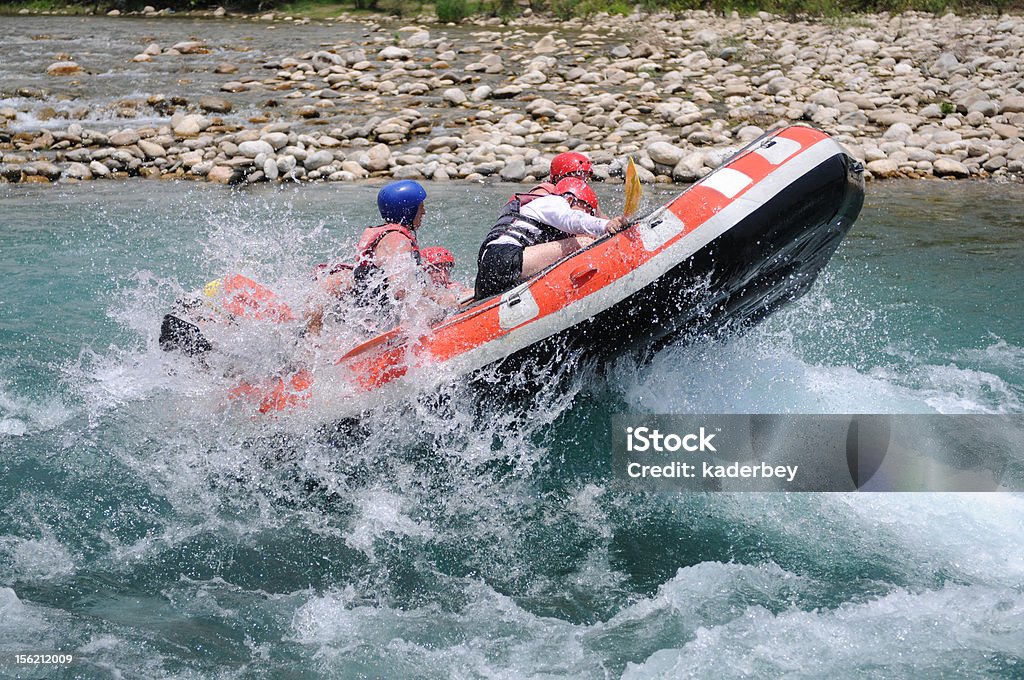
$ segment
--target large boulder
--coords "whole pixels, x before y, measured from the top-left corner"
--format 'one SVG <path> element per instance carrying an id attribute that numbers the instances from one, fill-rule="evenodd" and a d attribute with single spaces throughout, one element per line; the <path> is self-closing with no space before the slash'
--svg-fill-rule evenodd
<path id="1" fill-rule="evenodd" d="M 648 156 L 656 163 L 670 167 L 674 167 L 682 160 L 686 153 L 684 150 L 668 142 L 661 141 L 650 144 L 647 148 Z"/>
<path id="2" fill-rule="evenodd" d="M 431 39 L 430 31 L 423 30 L 415 32 L 403 40 L 402 42 L 405 47 L 412 48 L 424 47 Z"/>
<path id="3" fill-rule="evenodd" d="M 500 178 L 506 181 L 518 182 L 523 180 L 527 174 L 525 160 L 522 156 L 514 156 L 506 162 L 505 166 L 500 172 Z"/>
<path id="4" fill-rule="evenodd" d="M 895 161 L 887 158 L 883 158 L 868 162 L 866 167 L 871 174 L 877 177 L 895 177 L 900 175 L 899 164 Z"/>
<path id="5" fill-rule="evenodd" d="M 935 175 L 941 177 L 946 176 L 958 178 L 964 178 L 969 176 L 970 172 L 964 164 L 953 158 L 945 157 L 940 157 L 933 162 L 933 171 Z"/>
<path id="6" fill-rule="evenodd" d="M 1001 111 L 1006 114 L 1024 112 L 1024 95 L 1010 95 L 1003 98 L 1001 102 Z"/>
<path id="7" fill-rule="evenodd" d="M 549 54 L 558 52 L 559 48 L 554 38 L 551 34 L 549 34 L 544 36 L 533 45 L 533 52 L 536 54 Z"/>
<path id="8" fill-rule="evenodd" d="M 274 149 L 268 142 L 259 140 L 241 142 L 238 146 L 238 152 L 248 158 L 255 158 L 258 154 L 263 154 L 270 156 L 274 154 Z"/>
<path id="9" fill-rule="evenodd" d="M 463 142 L 460 138 L 452 136 L 439 136 L 429 140 L 426 145 L 426 152 L 431 153 L 438 152 L 444 149 L 453 150 L 462 146 Z"/>
<path id="10" fill-rule="evenodd" d="M 370 172 L 378 172 L 386 170 L 390 167 L 391 161 L 391 152 L 389 147 L 385 144 L 378 144 L 368 149 L 360 162 L 361 165 Z"/>
<path id="11" fill-rule="evenodd" d="M 708 172 L 704 165 L 704 156 L 702 152 L 693 152 L 680 160 L 674 167 L 672 171 L 672 177 L 675 181 L 686 182 L 693 182 L 705 176 Z"/>
<path id="12" fill-rule="evenodd" d="M 97 160 L 94 160 L 89 163 L 89 169 L 94 177 L 109 177 L 111 174 L 111 170 L 104 164 Z"/>
<path id="13" fill-rule="evenodd" d="M 308 171 L 317 170 L 334 162 L 334 156 L 332 152 L 325 150 L 319 150 L 309 155 L 302 164 Z"/>
<path id="14" fill-rule="evenodd" d="M 261 140 L 269 144 L 275 151 L 283 148 L 288 142 L 288 135 L 282 132 L 270 132 L 262 135 Z"/>
<path id="15" fill-rule="evenodd" d="M 948 52 L 944 52 L 927 68 L 929 74 L 939 78 L 947 78 L 950 74 L 960 70 L 968 68 L 960 63 L 955 54 Z"/>
<path id="16" fill-rule="evenodd" d="M 212 182 L 222 184 L 231 184 L 239 182 L 245 174 L 241 168 L 233 167 L 225 165 L 215 165 L 206 175 L 207 179 Z"/>

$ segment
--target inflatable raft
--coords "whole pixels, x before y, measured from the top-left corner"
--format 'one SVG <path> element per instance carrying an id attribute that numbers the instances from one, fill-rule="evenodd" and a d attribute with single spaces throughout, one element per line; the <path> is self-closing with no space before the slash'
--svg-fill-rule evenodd
<path id="1" fill-rule="evenodd" d="M 504 294 L 480 301 L 413 340 L 398 328 L 373 339 L 340 357 L 337 363 L 350 369 L 365 389 L 379 388 L 421 365 L 445 362 L 460 374 L 468 374 L 498 362 L 516 363 L 523 358 L 567 349 L 604 357 L 654 347 L 681 336 L 698 339 L 724 327 L 743 329 L 806 293 L 855 221 L 863 204 L 863 168 L 836 142 L 820 131 L 805 127 L 788 127 L 764 135 L 670 202 L 642 218 L 635 226 L 603 239 L 557 263 Z"/>
<path id="2" fill-rule="evenodd" d="M 857 218 L 863 203 L 863 167 L 825 133 L 796 125 L 770 132 L 735 154 L 729 161 L 622 232 L 604 237 L 499 296 L 470 302 L 449 318 L 418 334 L 398 326 L 338 355 L 331 368 L 302 369 L 262 387 L 244 384 L 236 392 L 259 402 L 261 412 L 281 410 L 307 400 L 321 370 L 335 370 L 330 382 L 353 381 L 359 391 L 403 392 L 414 379 L 418 388 L 429 388 L 427 376 L 470 376 L 487 367 L 513 368 L 527 358 L 542 358 L 557 352 L 574 352 L 601 358 L 650 349 L 679 338 L 700 339 L 724 329 L 742 330 L 807 292 Z M 293 319 L 291 310 L 275 302 L 272 293 L 253 281 L 237 276 L 216 283 L 233 318 Z M 161 344 L 166 349 L 205 352 L 211 348 L 199 326 L 172 315 L 165 316 Z M 444 371 L 428 370 L 442 364 Z"/>

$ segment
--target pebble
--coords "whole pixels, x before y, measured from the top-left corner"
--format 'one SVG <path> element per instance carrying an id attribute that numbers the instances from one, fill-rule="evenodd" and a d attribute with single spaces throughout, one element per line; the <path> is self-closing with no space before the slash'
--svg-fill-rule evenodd
<path id="1" fill-rule="evenodd" d="M 172 118 L 172 124 L 174 133 L 181 137 L 187 137 L 196 136 L 210 126 L 210 122 L 202 116 L 192 114 L 190 115 L 184 115 L 178 122 L 174 122 L 174 118 Z"/>
<path id="2" fill-rule="evenodd" d="M 675 167 L 683 158 L 685 154 L 684 150 L 670 143 L 660 141 L 650 144 L 647 148 L 647 152 L 651 159 L 656 163 L 671 167 Z"/>
<path id="3" fill-rule="evenodd" d="M 212 96 L 204 96 L 198 100 L 199 107 L 205 111 L 217 113 L 229 113 L 232 109 L 232 105 L 230 101 L 222 97 Z"/>
<path id="4" fill-rule="evenodd" d="M 215 165 L 205 174 L 208 180 L 215 183 L 226 184 L 230 184 L 235 183 L 241 179 L 243 175 L 242 171 L 237 168 L 225 165 Z"/>
<path id="5" fill-rule="evenodd" d="M 260 140 L 242 141 L 237 147 L 237 152 L 248 158 L 255 158 L 261 154 L 269 156 L 274 154 L 274 149 L 268 142 Z"/>
<path id="6" fill-rule="evenodd" d="M 196 54 L 204 54 L 210 51 L 202 41 L 183 41 L 175 44 L 170 49 L 179 54 L 183 55 Z"/>
<path id="7" fill-rule="evenodd" d="M 334 156 L 332 152 L 324 150 L 320 150 L 311 154 L 303 161 L 303 165 L 307 171 L 317 170 L 334 162 Z"/>
<path id="8" fill-rule="evenodd" d="M 447 102 L 455 106 L 465 103 L 468 99 L 467 95 L 460 89 L 456 88 L 448 88 L 442 94 L 442 99 Z"/>
<path id="9" fill-rule="evenodd" d="M 89 180 L 93 178 L 93 174 L 88 165 L 76 162 L 72 162 L 67 165 L 63 172 L 63 177 L 78 180 Z"/>
<path id="10" fill-rule="evenodd" d="M 454 34 L 410 24 L 393 32 L 370 21 L 365 38 L 264 59 L 262 73 L 246 73 L 233 63 L 220 63 L 214 73 L 235 77 L 214 86 L 228 93 L 257 93 L 259 104 L 245 103 L 247 122 L 231 116 L 239 101 L 197 92 L 195 103 L 161 94 L 115 104 L 118 117 L 144 116 L 143 105 L 171 118 L 170 125 L 142 124 L 102 133 L 71 122 L 66 130 L 5 132 L 4 121 L 19 118 L 17 109 L 0 109 L 0 176 L 9 181 L 84 180 L 128 172 L 152 177 L 189 175 L 223 183 L 309 179 L 349 181 L 378 176 L 438 179 L 498 177 L 512 182 L 545 177 L 553 155 L 572 148 L 592 155 L 598 177 L 621 176 L 624 155 L 636 156 L 644 182 L 693 182 L 717 167 L 743 145 L 780 124 L 811 124 L 837 136 L 867 167 L 869 177 L 996 177 L 1021 180 L 1024 175 L 1024 19 L 1015 16 L 936 19 L 924 14 L 870 15 L 843 29 L 844 51 L 835 50 L 835 27 L 762 14 L 746 18 L 695 11 L 602 18 L 603 33 L 584 33 L 589 27 L 576 19 L 547 34 L 542 19 L 512 19 L 506 28 L 477 18 L 478 32 Z M 212 47 L 198 37 L 163 49 L 153 42 L 134 61 L 209 52 Z M 73 75 L 83 71 L 68 55 L 56 55 L 48 73 Z M 38 120 L 69 115 L 50 106 L 36 110 Z M 45 100 L 45 93 L 24 91 L 17 96 Z M 628 34 L 643 34 L 644 40 L 622 41 Z M 582 31 L 569 42 L 566 30 Z"/>
<path id="11" fill-rule="evenodd" d="M 109 177 L 111 173 L 110 169 L 105 165 L 97 160 L 93 160 L 88 164 L 89 169 L 94 177 Z"/>
<path id="12" fill-rule="evenodd" d="M 160 145 L 154 142 L 146 140 L 139 140 L 138 146 L 147 159 L 165 158 L 167 154 L 166 150 Z"/>
<path id="13" fill-rule="evenodd" d="M 46 71 L 48 75 L 55 76 L 65 76 L 78 74 L 82 71 L 81 67 L 76 63 L 72 61 L 57 61 L 48 66 Z"/>
<path id="14" fill-rule="evenodd" d="M 130 129 L 126 129 L 121 131 L 116 131 L 110 134 L 107 139 L 107 143 L 114 146 L 130 146 L 139 142 L 140 138 L 139 134 L 134 130 Z"/>

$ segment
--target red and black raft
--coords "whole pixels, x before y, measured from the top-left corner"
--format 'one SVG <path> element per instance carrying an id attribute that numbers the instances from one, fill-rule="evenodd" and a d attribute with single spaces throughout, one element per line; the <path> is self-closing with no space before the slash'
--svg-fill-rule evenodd
<path id="1" fill-rule="evenodd" d="M 473 302 L 423 333 L 400 327 L 387 331 L 353 349 L 340 348 L 332 366 L 304 367 L 296 374 L 275 379 L 260 410 L 275 411 L 313 399 L 324 370 L 331 385 L 352 382 L 356 392 L 384 390 L 399 394 L 457 376 L 470 376 L 496 364 L 512 370 L 525 359 L 570 353 L 604 359 L 630 352 L 650 350 L 675 339 L 698 340 L 725 330 L 743 330 L 808 292 L 861 211 L 864 193 L 863 167 L 834 140 L 813 128 L 794 126 L 770 132 L 745 147 L 722 166 L 619 234 L 604 237 L 499 296 Z M 237 276 L 217 282 L 219 294 L 238 308 L 231 319 L 292 314 L 254 281 Z M 210 351 L 199 321 L 192 323 L 168 314 L 160 343 L 167 349 Z"/>
<path id="2" fill-rule="evenodd" d="M 336 363 L 347 368 L 363 388 L 375 390 L 422 366 L 445 364 L 458 374 L 469 374 L 499 362 L 513 366 L 526 357 L 567 350 L 604 357 L 653 348 L 679 337 L 699 339 L 724 329 L 744 329 L 807 292 L 857 218 L 864 201 L 863 167 L 825 133 L 798 125 L 770 132 L 744 148 L 719 168 L 634 225 L 560 261 L 504 294 L 479 301 L 415 338 L 396 328 L 344 354 Z"/>

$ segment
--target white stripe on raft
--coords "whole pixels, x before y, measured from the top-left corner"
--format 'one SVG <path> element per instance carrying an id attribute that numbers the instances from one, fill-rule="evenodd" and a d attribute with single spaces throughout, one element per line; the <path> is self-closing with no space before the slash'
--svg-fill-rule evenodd
<path id="1" fill-rule="evenodd" d="M 733 198 L 749 186 L 754 181 L 751 177 L 739 171 L 726 167 L 724 167 L 717 172 L 713 173 L 707 177 L 705 181 L 701 183 L 704 187 L 717 191 L 729 199 Z"/>
<path id="2" fill-rule="evenodd" d="M 780 165 L 800 149 L 800 143 L 794 140 L 782 137 L 776 137 L 771 140 L 773 143 L 767 146 L 762 145 L 757 147 L 754 152 L 773 165 Z"/>

